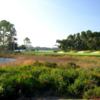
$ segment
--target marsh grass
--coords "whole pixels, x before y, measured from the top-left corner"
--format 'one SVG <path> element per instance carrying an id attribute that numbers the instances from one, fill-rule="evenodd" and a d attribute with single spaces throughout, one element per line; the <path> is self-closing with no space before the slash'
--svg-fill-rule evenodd
<path id="1" fill-rule="evenodd" d="M 70 63 L 74 63 L 78 66 L 86 68 L 91 67 L 100 67 L 100 57 L 92 56 L 80 56 L 76 55 L 78 56 L 74 55 L 56 55 L 58 56 L 54 55 L 50 54 L 52 55 L 36 55 L 26 54 L 20 53 L 18 54 L 14 53 L 12 54 L 5 54 L 7 55 L 3 54 L 0 54 L 0 57 L 6 57 L 15 58 L 16 60 L 16 61 L 3 64 L 0 64 L 0 66 L 14 66 L 27 65 L 31 65 L 35 62 L 37 61 L 46 63 L 47 62 L 53 63 L 57 63 L 57 65 L 61 65 L 65 66 Z"/>

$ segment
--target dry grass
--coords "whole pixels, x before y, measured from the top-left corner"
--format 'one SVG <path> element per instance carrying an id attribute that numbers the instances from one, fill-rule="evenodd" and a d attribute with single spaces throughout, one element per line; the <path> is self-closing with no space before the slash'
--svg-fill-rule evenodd
<path id="1" fill-rule="evenodd" d="M 64 65 L 69 63 L 72 62 L 79 66 L 87 68 L 88 67 L 100 67 L 100 57 L 86 56 L 66 56 L 68 55 L 62 56 L 45 56 L 41 55 L 43 56 L 39 56 L 33 55 L 34 56 L 30 55 L 7 55 L 4 57 L 11 57 L 16 58 L 16 61 L 2 64 L 0 64 L 0 66 L 17 66 L 26 65 L 30 65 L 34 63 L 35 61 L 46 62 L 54 62 L 58 64 L 63 64 Z"/>

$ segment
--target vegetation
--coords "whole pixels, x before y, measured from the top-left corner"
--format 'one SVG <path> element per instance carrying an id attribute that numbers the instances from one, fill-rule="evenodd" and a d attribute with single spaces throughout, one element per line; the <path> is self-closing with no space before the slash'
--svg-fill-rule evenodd
<path id="1" fill-rule="evenodd" d="M 78 51 L 83 50 L 100 50 L 100 32 L 93 32 L 89 30 L 87 31 L 83 31 L 80 33 L 75 34 L 71 35 L 68 36 L 67 39 L 59 40 L 57 40 L 57 43 L 59 43 L 59 48 L 60 48 L 65 51 L 66 51 L 70 50 L 68 51 L 73 50 L 80 50 Z"/>
<path id="2" fill-rule="evenodd" d="M 18 44 L 14 41 L 16 41 L 16 36 L 15 38 L 16 34 L 16 30 L 14 26 L 14 25 L 9 22 L 5 20 L 1 20 L 3 21 L 0 21 L 0 49 L 3 51 L 9 51 L 10 50 L 11 51 L 15 49 L 17 45 Z"/>
<path id="3" fill-rule="evenodd" d="M 29 38 L 27 36 L 24 40 L 24 44 L 27 49 L 31 44 L 31 42 Z"/>
<path id="4" fill-rule="evenodd" d="M 70 64 L 70 67 L 64 68 L 61 67 L 54 64 L 54 67 L 52 66 L 53 64 L 50 65 L 50 63 L 44 65 L 44 64 L 37 62 L 33 65 L 27 66 L 9 67 L 0 67 L 0 99 L 5 100 L 12 99 L 16 100 L 17 98 L 22 96 L 31 98 L 32 97 L 51 96 L 55 96 L 69 98 L 92 98 L 100 98 L 100 69 L 98 68 L 87 69 L 76 67 L 71 67 L 72 64 Z M 48 67 L 45 65 L 49 65 Z M 76 66 L 75 63 L 74 65 Z"/>

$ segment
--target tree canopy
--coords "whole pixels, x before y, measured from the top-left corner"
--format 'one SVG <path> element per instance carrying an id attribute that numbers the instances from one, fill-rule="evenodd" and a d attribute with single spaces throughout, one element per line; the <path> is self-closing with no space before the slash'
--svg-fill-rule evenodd
<path id="1" fill-rule="evenodd" d="M 31 42 L 30 38 L 26 37 L 24 40 L 24 45 L 27 50 L 29 50 L 31 47 Z"/>
<path id="2" fill-rule="evenodd" d="M 93 32 L 90 30 L 86 30 L 88 31 L 82 31 L 82 32 L 71 35 L 69 35 L 66 39 L 60 40 L 55 41 L 58 43 L 58 47 L 63 50 L 65 51 L 70 50 L 100 50 L 100 32 Z"/>
<path id="3" fill-rule="evenodd" d="M 15 44 L 16 39 L 15 35 L 16 37 L 16 30 L 13 24 L 12 25 L 9 21 L 3 20 L 1 21 L 0 22 L 0 49 L 3 50 L 14 50 L 14 49 L 17 44 L 16 42 Z"/>

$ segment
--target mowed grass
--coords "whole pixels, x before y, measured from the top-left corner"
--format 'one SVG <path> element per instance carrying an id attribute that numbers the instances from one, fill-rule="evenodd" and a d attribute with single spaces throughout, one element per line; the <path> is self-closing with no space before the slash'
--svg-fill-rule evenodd
<path id="1" fill-rule="evenodd" d="M 34 55 L 61 55 L 59 56 L 66 55 L 70 55 L 83 56 L 95 56 L 99 57 L 100 55 L 100 51 L 89 51 L 91 50 L 83 51 L 76 51 L 74 50 L 66 52 L 62 51 L 46 50 L 40 50 L 36 51 L 27 51 L 23 52 L 23 54 Z"/>
<path id="2" fill-rule="evenodd" d="M 83 56 L 91 56 L 100 57 L 100 51 L 81 51 L 75 52 L 71 51 L 73 52 L 66 52 L 66 54 L 70 55 Z"/>

